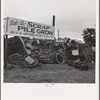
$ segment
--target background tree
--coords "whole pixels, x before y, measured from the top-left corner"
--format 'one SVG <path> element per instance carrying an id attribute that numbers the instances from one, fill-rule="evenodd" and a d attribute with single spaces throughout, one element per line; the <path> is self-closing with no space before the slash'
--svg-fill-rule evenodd
<path id="1" fill-rule="evenodd" d="M 83 30 L 83 35 L 82 33 L 83 36 L 83 40 L 84 38 L 85 43 L 91 43 L 92 46 L 95 46 L 95 41 L 96 33 L 95 28 L 87 28 Z"/>

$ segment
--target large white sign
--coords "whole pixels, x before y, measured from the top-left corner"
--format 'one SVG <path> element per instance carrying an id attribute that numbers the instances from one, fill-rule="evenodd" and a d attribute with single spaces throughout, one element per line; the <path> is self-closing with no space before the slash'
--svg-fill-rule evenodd
<path id="1" fill-rule="evenodd" d="M 7 23 L 6 28 L 6 33 L 4 34 L 15 36 L 20 36 L 33 38 L 40 39 L 54 39 L 54 26 L 42 24 L 29 21 L 22 20 L 9 17 L 8 17 L 6 21 L 6 25 Z"/>

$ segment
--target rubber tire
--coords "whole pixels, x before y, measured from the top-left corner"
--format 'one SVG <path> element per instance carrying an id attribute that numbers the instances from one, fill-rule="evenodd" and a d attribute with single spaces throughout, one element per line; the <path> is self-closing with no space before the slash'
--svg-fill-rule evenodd
<path id="1" fill-rule="evenodd" d="M 18 56 L 11 58 L 9 56 L 8 60 L 23 60 L 25 58 Z"/>
<path id="2" fill-rule="evenodd" d="M 64 59 L 63 54 L 57 51 L 55 51 L 52 55 L 52 59 L 54 63 L 59 64 L 63 63 L 64 61 Z M 61 59 L 58 58 L 61 57 Z M 63 61 L 60 61 L 61 60 Z"/>
<path id="3" fill-rule="evenodd" d="M 32 58 L 36 61 L 34 62 L 36 63 L 30 64 L 25 60 L 23 61 L 23 65 L 28 68 L 32 68 L 38 65 L 39 62 L 38 61 L 36 58 Z"/>

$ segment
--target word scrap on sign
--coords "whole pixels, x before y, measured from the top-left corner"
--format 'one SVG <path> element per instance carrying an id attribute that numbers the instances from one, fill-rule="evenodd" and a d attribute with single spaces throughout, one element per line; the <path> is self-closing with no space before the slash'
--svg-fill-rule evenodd
<path id="1" fill-rule="evenodd" d="M 5 35 L 6 34 L 14 36 L 18 36 L 27 37 L 39 39 L 54 39 L 54 26 L 53 26 L 42 24 L 37 23 L 23 20 L 13 18 L 9 17 L 7 19 L 7 23 L 4 23 L 8 25 L 5 25 L 7 28 Z"/>

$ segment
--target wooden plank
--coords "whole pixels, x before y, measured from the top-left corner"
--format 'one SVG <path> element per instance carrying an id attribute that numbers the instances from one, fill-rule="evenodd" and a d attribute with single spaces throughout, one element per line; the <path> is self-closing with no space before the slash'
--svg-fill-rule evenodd
<path id="1" fill-rule="evenodd" d="M 9 18 L 7 16 L 6 29 L 6 35 L 4 35 L 4 40 L 5 38 L 4 45 L 4 65 L 6 68 L 8 61 L 8 53 L 7 49 L 8 47 L 8 37 L 7 33 L 8 31 L 8 22 Z"/>
<path id="2" fill-rule="evenodd" d="M 4 40 L 5 38 L 4 47 L 4 65 L 6 68 L 8 61 L 8 50 L 7 52 L 8 44 L 8 35 L 5 35 Z"/>

